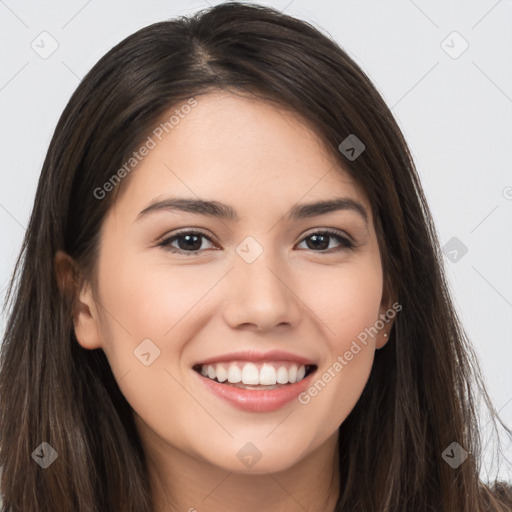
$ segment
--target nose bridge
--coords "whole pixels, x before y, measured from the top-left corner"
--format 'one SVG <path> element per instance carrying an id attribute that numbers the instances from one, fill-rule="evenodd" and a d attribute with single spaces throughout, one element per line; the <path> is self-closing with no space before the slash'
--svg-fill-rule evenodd
<path id="1" fill-rule="evenodd" d="M 263 303 L 269 304 L 278 300 L 284 299 L 286 294 L 286 287 L 282 280 L 277 277 L 279 270 L 284 275 L 282 264 L 276 256 L 276 252 L 271 246 L 269 241 L 271 237 L 266 237 L 265 241 L 260 243 L 254 237 L 248 237 L 238 245 L 236 250 L 237 254 L 235 265 L 237 277 L 243 284 L 244 296 L 254 299 L 264 299 Z"/>
<path id="2" fill-rule="evenodd" d="M 234 270 L 231 274 L 231 287 L 232 293 L 226 313 L 226 320 L 234 327 L 241 324 L 253 324 L 262 329 L 268 329 L 282 323 L 295 324 L 299 317 L 299 306 L 295 295 L 292 290 L 292 283 L 287 282 L 290 274 L 284 270 L 285 262 L 280 261 L 276 252 L 268 244 L 271 237 L 267 237 L 265 242 L 260 242 L 250 235 L 237 246 L 234 262 Z"/>

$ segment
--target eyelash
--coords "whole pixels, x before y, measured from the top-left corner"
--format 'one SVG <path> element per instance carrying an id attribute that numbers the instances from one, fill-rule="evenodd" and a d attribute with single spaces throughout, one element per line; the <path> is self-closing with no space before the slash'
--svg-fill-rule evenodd
<path id="1" fill-rule="evenodd" d="M 349 239 L 339 234 L 339 232 L 328 229 L 324 229 L 309 234 L 301 240 L 301 242 L 315 235 L 327 235 L 336 239 L 340 242 L 340 246 L 333 249 L 316 251 L 312 250 L 314 252 L 330 254 L 346 250 L 353 250 L 356 246 Z M 186 235 L 199 235 L 205 238 L 213 244 L 214 243 L 208 235 L 200 231 L 183 231 L 164 239 L 160 242 L 157 245 L 172 253 L 182 254 L 189 256 L 202 252 L 202 250 L 190 251 L 186 251 L 169 246 L 174 241 Z"/>

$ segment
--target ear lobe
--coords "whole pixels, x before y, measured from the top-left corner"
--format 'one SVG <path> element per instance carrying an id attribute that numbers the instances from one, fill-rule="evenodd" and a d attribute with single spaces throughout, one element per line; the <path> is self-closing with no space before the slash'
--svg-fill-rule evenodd
<path id="1" fill-rule="evenodd" d="M 390 319 L 386 321 L 384 318 L 386 317 L 389 310 L 393 310 L 393 306 L 397 301 L 390 298 L 390 294 L 384 291 L 383 297 L 381 303 L 381 307 L 379 311 L 379 319 L 385 324 L 379 331 L 376 341 L 376 349 L 380 349 L 384 347 L 390 338 L 390 333 L 393 326 L 394 320 Z"/>
<path id="2" fill-rule="evenodd" d="M 63 295 L 67 295 L 72 297 L 73 309 L 73 322 L 75 335 L 80 345 L 86 349 L 94 349 L 102 347 L 96 306 L 92 291 L 88 283 L 82 285 L 80 289 L 77 279 L 76 265 L 73 259 L 69 255 L 58 249 L 54 259 L 54 266 L 59 289 Z"/>
<path id="3" fill-rule="evenodd" d="M 384 332 L 384 329 L 383 332 L 379 332 L 377 339 L 375 348 L 378 350 L 384 347 L 389 340 L 389 332 Z M 390 328 L 388 325 L 387 329 L 390 330 Z"/>
<path id="4" fill-rule="evenodd" d="M 97 316 L 92 313 L 97 311 L 93 306 L 88 305 L 88 301 L 81 296 L 77 302 L 76 313 L 74 314 L 73 321 L 75 335 L 79 343 L 83 348 L 91 350 L 99 348 L 102 348 L 101 336 L 100 335 Z M 93 296 L 87 291 L 89 297 Z"/>

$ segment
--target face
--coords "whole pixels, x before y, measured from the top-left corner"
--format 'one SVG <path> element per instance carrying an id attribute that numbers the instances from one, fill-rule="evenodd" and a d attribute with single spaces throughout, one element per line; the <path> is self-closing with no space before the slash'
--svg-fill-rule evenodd
<path id="1" fill-rule="evenodd" d="M 309 126 L 297 116 L 257 99 L 225 93 L 197 96 L 197 105 L 152 148 L 132 173 L 102 226 L 96 292 L 87 287 L 80 292 L 81 309 L 74 322 L 78 341 L 85 349 L 103 348 L 119 386 L 131 406 L 142 438 L 169 453 L 176 452 L 233 472 L 274 472 L 286 469 L 336 440 L 337 430 L 357 402 L 368 379 L 376 349 L 384 344 L 391 325 L 378 320 L 391 306 L 384 301 L 381 258 L 367 196 L 331 156 Z M 180 205 L 170 200 L 214 201 L 214 206 Z M 314 203 L 340 200 L 335 207 L 304 207 Z M 250 456 L 262 457 L 251 467 Z M 386 324 L 374 335 L 376 325 Z"/>

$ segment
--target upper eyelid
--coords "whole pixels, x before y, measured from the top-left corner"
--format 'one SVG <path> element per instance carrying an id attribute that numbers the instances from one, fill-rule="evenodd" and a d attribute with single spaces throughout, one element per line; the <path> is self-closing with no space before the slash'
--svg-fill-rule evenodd
<path id="1" fill-rule="evenodd" d="M 163 241 L 172 239 L 189 234 L 198 234 L 208 239 L 212 242 L 216 243 L 215 238 L 198 228 L 187 228 L 189 229 L 184 229 L 169 235 L 165 235 L 159 240 Z"/>

